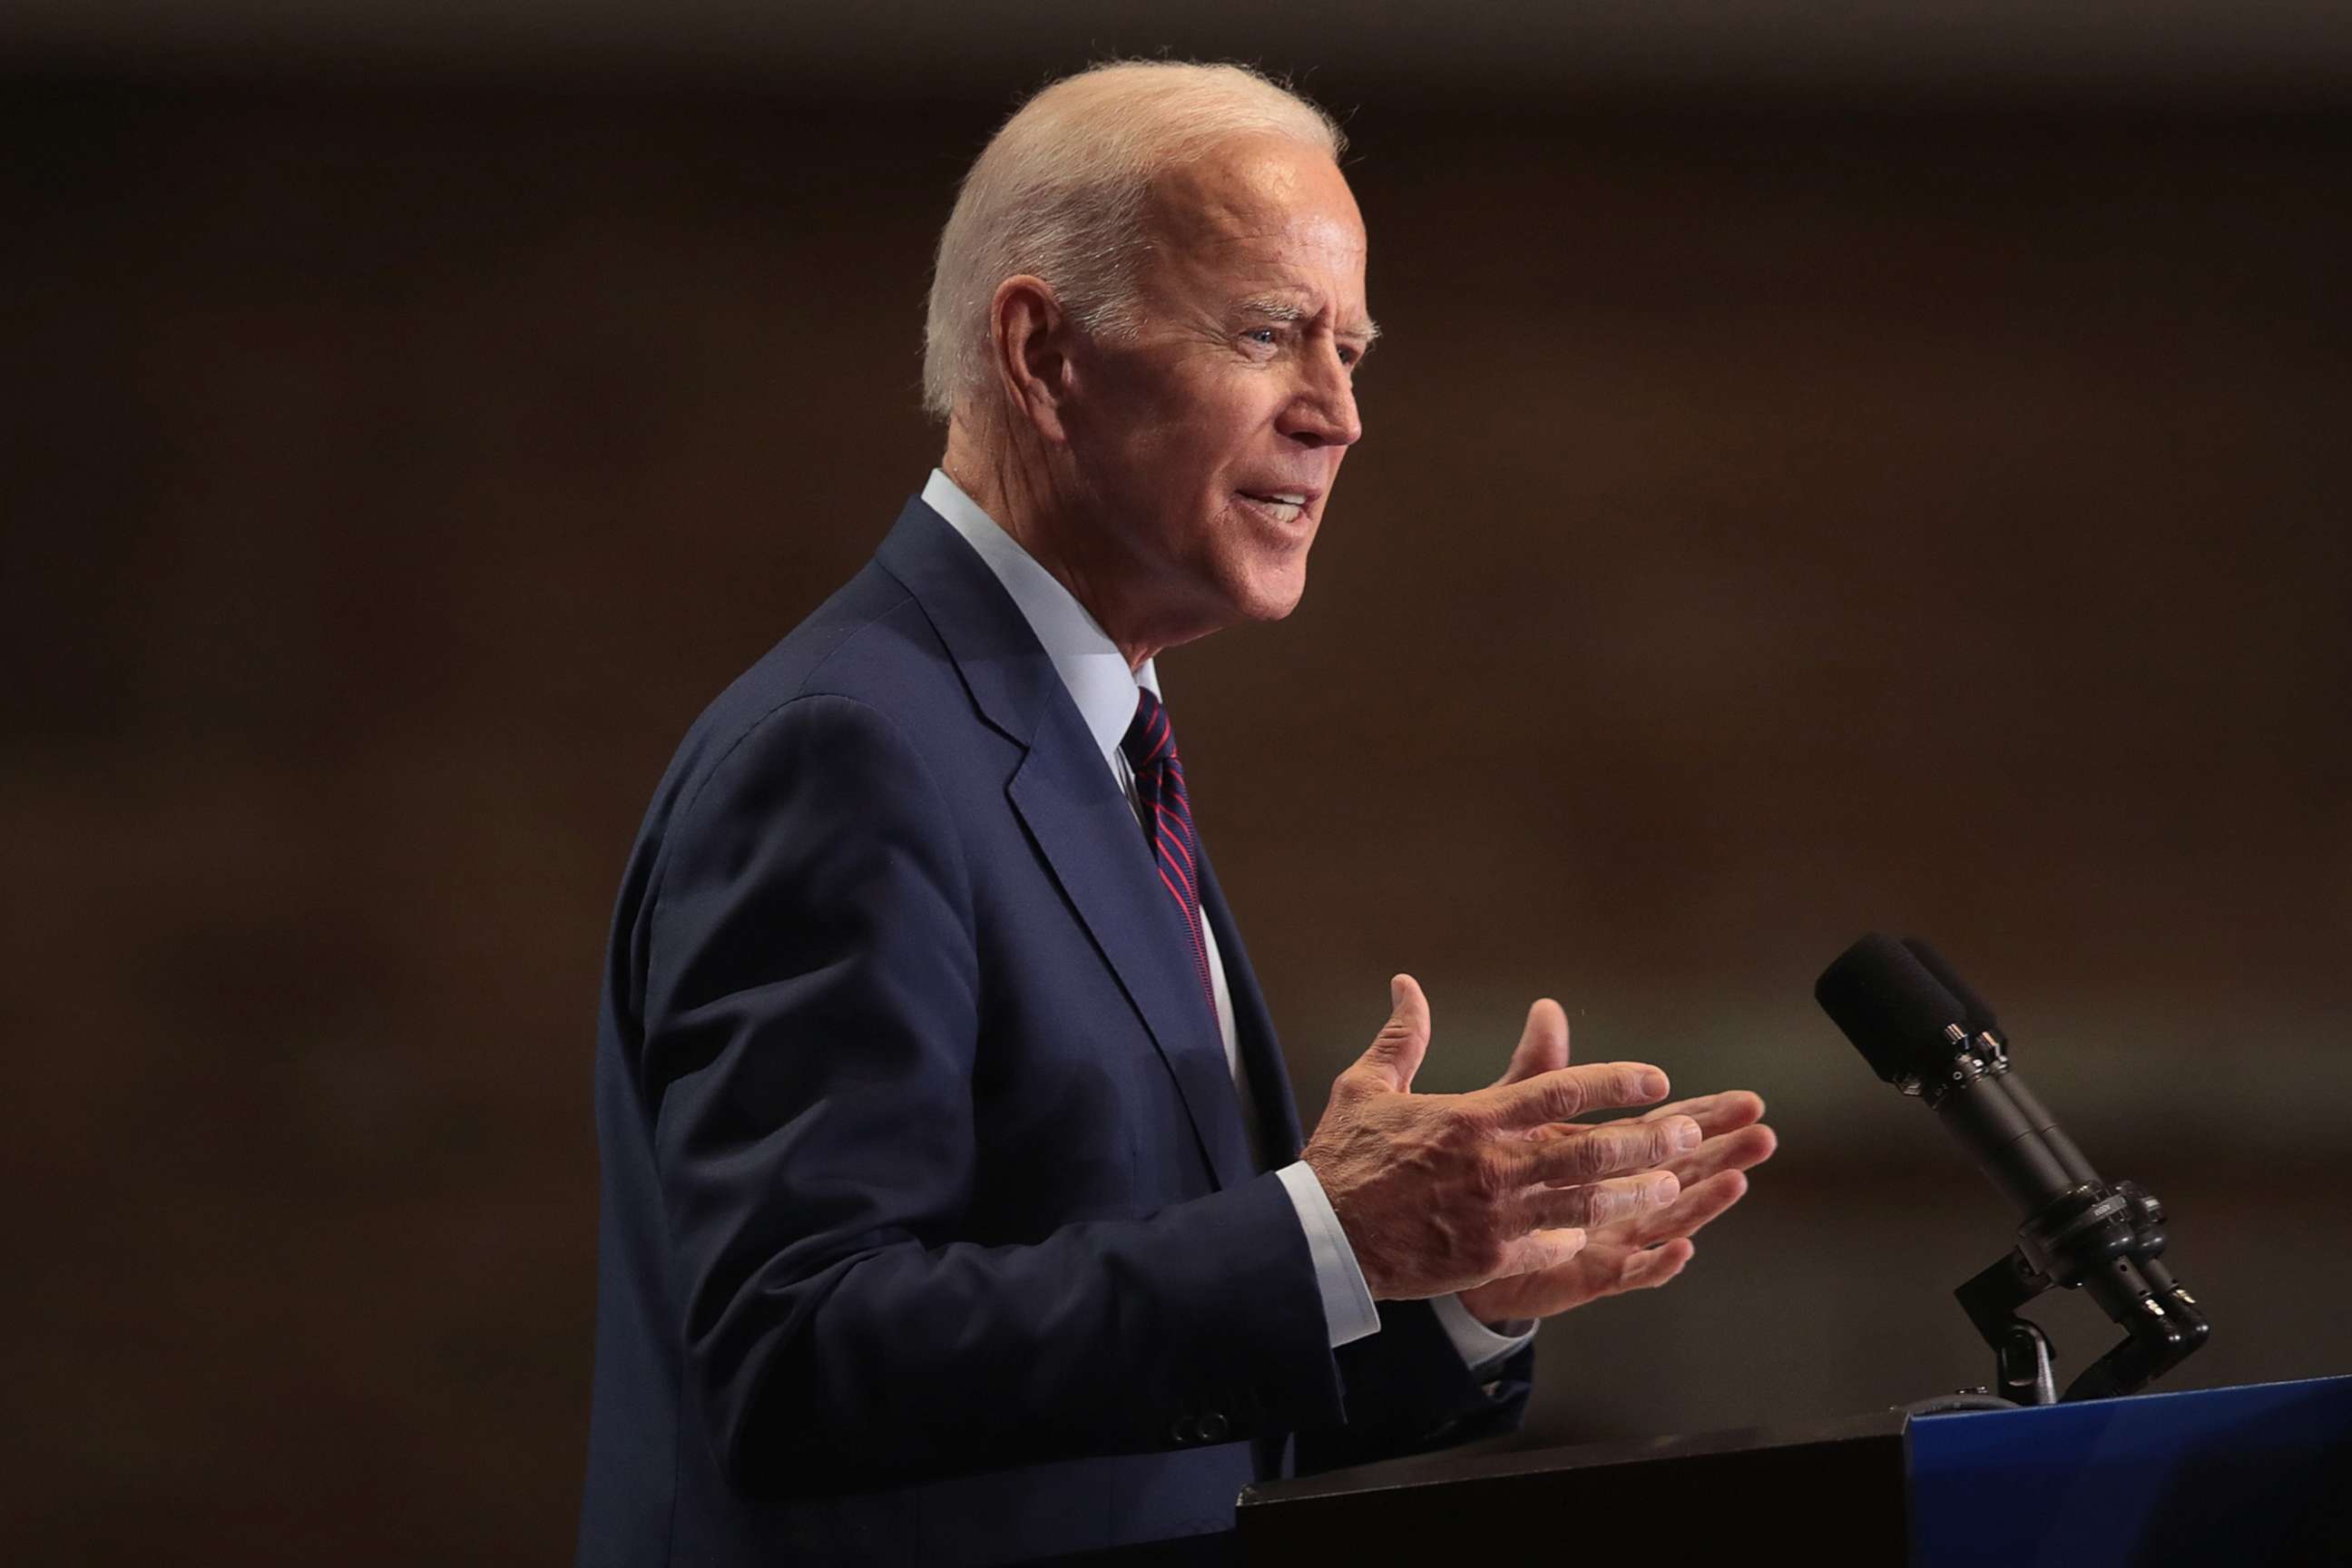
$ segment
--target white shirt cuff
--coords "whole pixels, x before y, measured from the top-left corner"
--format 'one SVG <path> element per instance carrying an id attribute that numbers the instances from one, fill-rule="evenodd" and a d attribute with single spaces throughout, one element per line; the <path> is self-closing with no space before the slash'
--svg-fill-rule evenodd
<path id="1" fill-rule="evenodd" d="M 1538 1327 L 1538 1320 L 1521 1320 L 1507 1323 L 1502 1333 L 1490 1329 L 1467 1310 L 1457 1295 L 1449 1294 L 1433 1299 L 1432 1304 L 1438 1320 L 1467 1366 L 1475 1373 L 1498 1363 L 1531 1342 Z"/>
<path id="2" fill-rule="evenodd" d="M 1373 1300 L 1330 1203 L 1313 1169 L 1302 1160 L 1276 1172 L 1290 1198 L 1307 1238 L 1322 1303 L 1331 1349 L 1379 1332 L 1381 1323 Z"/>

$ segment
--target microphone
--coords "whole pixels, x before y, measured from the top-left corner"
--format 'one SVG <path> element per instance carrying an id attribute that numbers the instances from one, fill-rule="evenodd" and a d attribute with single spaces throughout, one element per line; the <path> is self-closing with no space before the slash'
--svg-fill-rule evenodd
<path id="1" fill-rule="evenodd" d="M 1906 937 L 1901 945 L 1963 1007 L 1967 1032 L 1983 1045 L 2008 1094 L 2063 1169 L 2076 1183 L 2096 1184 L 2099 1179 L 2073 1141 L 2056 1127 L 2054 1119 L 2007 1063 L 2007 1041 L 1990 1005 L 1951 968 L 1925 939 Z"/>
<path id="2" fill-rule="evenodd" d="M 1816 982 L 1815 999 L 1883 1079 L 1927 1103 L 1977 1166 L 2026 1218 L 2096 1176 L 2071 1173 L 2042 1134 L 2049 1117 L 2030 1114 L 2007 1089 L 2005 1051 L 1984 1054 L 1971 1038 L 1970 1008 L 1905 945 L 1878 932 L 1856 941 Z"/>
<path id="3" fill-rule="evenodd" d="M 1881 1079 L 1927 1103 L 1979 1170 L 2013 1205 L 2022 1219 L 2013 1253 L 1959 1289 L 1960 1302 L 2002 1361 L 2004 1384 L 2023 1387 L 2035 1380 L 2014 1373 L 2011 1361 L 2032 1359 L 2039 1342 L 2041 1403 L 2050 1399 L 2046 1338 L 2014 1310 L 2050 1285 L 2084 1289 L 2128 1337 L 2069 1386 L 2066 1398 L 2098 1397 L 2130 1392 L 2191 1353 L 2208 1336 L 2209 1327 L 2191 1297 L 2157 1259 L 2168 1246 L 2161 1204 L 2133 1184 L 2106 1184 L 2017 1072 L 1992 1006 L 1922 939 L 1895 940 L 1874 931 L 1855 942 L 1823 972 L 1815 986 L 1816 1000 Z"/>
<path id="4" fill-rule="evenodd" d="M 1946 960 L 1924 939 L 1906 936 L 1901 944 L 1965 1010 L 1967 1027 L 1988 1059 L 1990 1072 L 2062 1169 L 2075 1184 L 2100 1188 L 2105 1185 L 2074 1142 L 2057 1126 L 2053 1116 L 2034 1095 L 2009 1058 L 2007 1039 L 1990 1003 L 1954 971 Z M 2135 1233 L 2134 1253 L 2144 1274 L 2159 1292 L 2174 1288 L 2168 1272 L 2155 1260 L 2166 1250 L 2165 1213 L 2158 1200 L 2129 1181 L 2116 1184 L 2114 1190 L 2125 1199 Z"/>

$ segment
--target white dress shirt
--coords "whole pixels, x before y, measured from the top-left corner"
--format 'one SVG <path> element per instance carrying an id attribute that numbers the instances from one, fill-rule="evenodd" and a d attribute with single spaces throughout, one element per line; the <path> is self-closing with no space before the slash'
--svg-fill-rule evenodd
<path id="1" fill-rule="evenodd" d="M 920 498 L 973 547 L 1018 606 L 1067 689 L 1087 728 L 1132 804 L 1137 800 L 1132 773 L 1119 744 L 1136 712 L 1139 687 L 1160 692 L 1154 660 L 1131 672 L 1125 657 L 1070 591 L 1029 554 L 941 470 L 934 468 Z M 1372 1298 L 1327 1195 L 1312 1168 L 1301 1160 L 1278 1171 L 1307 1241 L 1333 1348 L 1378 1332 L 1381 1324 Z M 1219 1031 L 1254 1159 L 1264 1164 L 1262 1118 L 1241 1066 L 1227 973 L 1206 919 L 1202 921 Z M 1475 1319 L 1453 1294 L 1432 1302 L 1454 1345 L 1475 1372 L 1504 1359 L 1533 1338 L 1532 1321 L 1508 1334 L 1496 1332 Z"/>

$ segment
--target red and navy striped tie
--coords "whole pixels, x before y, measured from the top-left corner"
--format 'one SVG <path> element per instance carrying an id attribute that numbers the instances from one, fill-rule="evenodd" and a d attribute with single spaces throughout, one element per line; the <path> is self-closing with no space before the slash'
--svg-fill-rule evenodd
<path id="1" fill-rule="evenodd" d="M 1214 995 L 1204 939 L 1197 868 L 1199 852 L 1179 756 L 1164 706 L 1151 690 L 1139 688 L 1137 712 L 1120 745 L 1133 773 L 1138 798 L 1160 876 L 1181 913 L 1212 1017 L 1215 1016 Z"/>

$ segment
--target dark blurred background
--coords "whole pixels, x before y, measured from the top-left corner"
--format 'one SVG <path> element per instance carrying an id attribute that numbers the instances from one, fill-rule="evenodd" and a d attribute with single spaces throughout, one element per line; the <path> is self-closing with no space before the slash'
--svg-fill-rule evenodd
<path id="1" fill-rule="evenodd" d="M 1024 89 L 1113 52 L 1244 58 L 1289 73 L 1346 120 L 1385 341 L 1361 386 L 1370 435 L 1347 466 L 1298 614 L 1167 658 L 1202 820 L 1270 994 L 1307 1118 L 1382 1017 L 1392 969 L 1422 976 L 1439 1024 L 1424 1088 L 1469 1088 L 1498 1071 L 1532 995 L 1563 997 L 1583 1057 L 1645 1056 L 1694 1089 L 1747 1083 L 1769 1096 L 1784 1150 L 1674 1287 L 1551 1323 L 1526 1446 L 1841 1415 L 1983 1380 L 1987 1363 L 1948 1291 L 2007 1247 L 2011 1219 L 1919 1110 L 1876 1083 L 1810 1001 L 1819 968 L 1873 926 L 1929 934 L 2001 1005 L 2027 1071 L 2105 1173 L 2148 1183 L 2174 1211 L 2175 1260 L 2219 1326 L 2175 1388 L 2351 1371 L 2346 953 L 2352 933 L 2346 440 L 2352 409 L 2352 15 L 2333 5 L 1631 7 L 872 5 L 805 13 L 732 2 L 16 5 L 0 16 L 0 487 L 8 679 L 0 682 L 0 964 L 8 1028 L 4 1536 L 16 1560 L 400 1563 L 568 1558 L 587 1417 L 596 1181 L 588 1075 L 604 922 L 640 810 L 696 710 L 860 563 L 938 451 L 916 403 L 928 253 L 962 168 Z M 2071 1298 L 2041 1311 L 2076 1369 L 2114 1336 Z"/>

